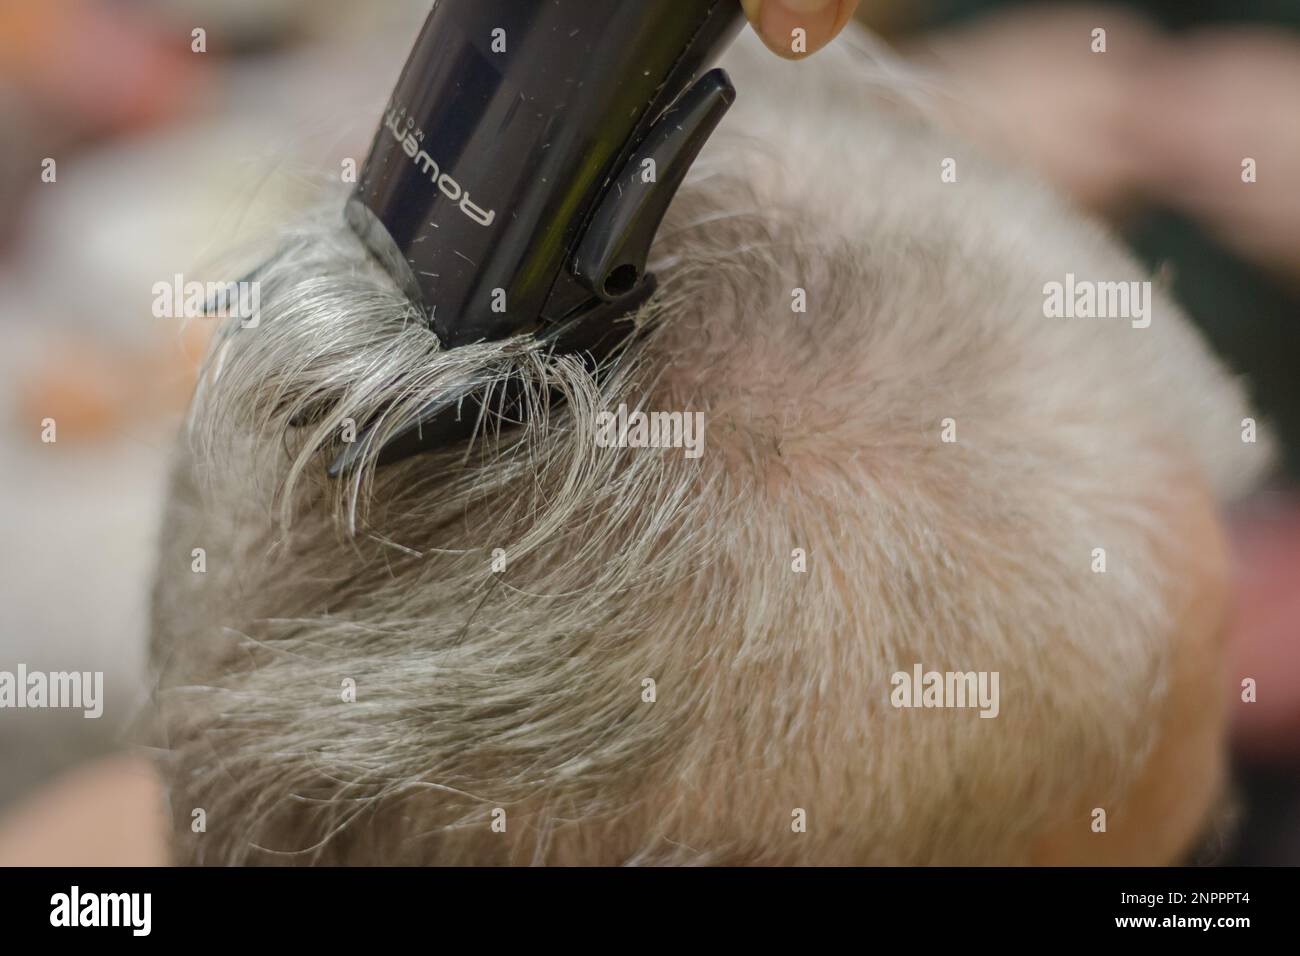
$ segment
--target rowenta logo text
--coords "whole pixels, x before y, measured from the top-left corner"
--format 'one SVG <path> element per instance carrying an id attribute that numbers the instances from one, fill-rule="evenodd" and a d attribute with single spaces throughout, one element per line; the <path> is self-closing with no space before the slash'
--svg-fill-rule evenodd
<path id="1" fill-rule="evenodd" d="M 495 218 L 495 210 L 487 211 L 471 201 L 469 192 L 448 174 L 441 171 L 436 161 L 420 145 L 424 133 L 415 127 L 413 120 L 408 118 L 403 122 L 402 115 L 395 109 L 388 109 L 384 124 L 401 146 L 403 150 L 447 198 L 458 203 L 462 212 L 472 220 L 484 226 L 490 226 Z"/>

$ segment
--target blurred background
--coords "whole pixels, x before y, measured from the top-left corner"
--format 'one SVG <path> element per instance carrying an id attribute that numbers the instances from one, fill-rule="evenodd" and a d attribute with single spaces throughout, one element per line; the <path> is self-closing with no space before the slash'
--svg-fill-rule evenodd
<path id="1" fill-rule="evenodd" d="M 237 279 L 269 232 L 340 181 L 346 160 L 360 161 L 430 0 L 0 0 L 0 451 L 0 669 L 104 671 L 107 705 L 102 720 L 84 720 L 79 711 L 0 711 L 0 818 L 63 772 L 123 748 L 123 735 L 146 699 L 144 668 L 148 588 L 168 452 L 196 374 L 208 324 L 152 316 L 156 281 Z M 1243 804 L 1242 827 L 1221 853 L 1223 863 L 1300 864 L 1300 0 L 1150 0 L 1103 6 L 975 0 L 864 0 L 857 17 L 930 74 L 964 134 L 1013 163 L 1032 167 L 1091 212 L 1109 220 L 1171 288 L 1221 356 L 1246 379 L 1285 456 L 1278 477 L 1232 516 L 1240 595 L 1228 693 L 1237 702 L 1242 676 L 1259 681 L 1258 703 L 1235 703 L 1234 753 Z M 1254 158 L 1259 180 L 1243 189 L 1241 163 Z M 57 421 L 57 442 L 40 439 L 46 418 Z M 1090 50 L 1097 27 L 1106 30 L 1105 54 Z"/>

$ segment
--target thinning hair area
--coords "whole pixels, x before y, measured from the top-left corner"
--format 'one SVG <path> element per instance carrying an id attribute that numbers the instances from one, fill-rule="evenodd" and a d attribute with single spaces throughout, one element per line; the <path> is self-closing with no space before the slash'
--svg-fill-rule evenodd
<path id="1" fill-rule="evenodd" d="M 1267 463 L 1267 443 L 1240 442 L 1246 399 L 1157 284 L 1149 323 L 1044 316 L 1044 284 L 1071 275 L 1113 281 L 1150 278 L 1106 235 L 1024 174 L 991 165 L 910 108 L 868 98 L 865 58 L 848 43 L 796 65 L 761 60 L 746 40 L 730 59 L 742 97 L 680 191 L 651 256 L 661 289 L 636 317 L 638 332 L 593 375 L 576 357 L 550 354 L 529 336 L 447 350 L 342 222 L 337 196 L 324 214 L 286 228 L 279 252 L 261 269 L 261 321 L 219 331 L 180 444 L 162 532 L 153 619 L 159 761 L 168 788 L 177 860 L 192 863 L 665 864 L 1028 863 L 1043 833 L 1088 822 L 1093 807 L 1122 811 L 1169 726 L 1166 705 L 1178 672 L 1178 634 L 1199 567 L 1224 558 L 1188 547 L 1182 517 L 1200 494 L 1226 499 L 1248 487 Z M 524 425 L 483 417 L 472 440 L 380 467 L 373 449 L 339 479 L 325 473 L 352 425 L 392 433 L 448 389 L 515 375 L 531 385 Z M 892 675 L 924 671 L 998 673 L 998 713 L 894 706 Z M 618 408 L 703 414 L 702 453 L 597 441 L 602 415 Z M 1221 754 L 1209 747 L 1195 758 L 1206 810 L 1218 785 Z M 940 179 L 944 158 L 958 158 L 958 183 Z"/>

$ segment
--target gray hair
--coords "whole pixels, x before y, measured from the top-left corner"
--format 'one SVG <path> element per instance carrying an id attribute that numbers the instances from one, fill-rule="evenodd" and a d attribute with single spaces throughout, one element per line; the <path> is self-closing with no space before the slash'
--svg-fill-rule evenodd
<path id="1" fill-rule="evenodd" d="M 1156 556 L 1178 536 L 1176 510 L 1152 507 L 1190 469 L 1226 496 L 1255 480 L 1268 451 L 1236 440 L 1246 401 L 1163 295 L 1151 329 L 1043 318 L 1041 283 L 1066 271 L 1120 279 L 1139 268 L 1038 185 L 964 157 L 961 188 L 940 185 L 937 164 L 956 147 L 922 123 L 825 94 L 851 69 L 833 49 L 797 67 L 768 62 L 739 84 L 748 93 L 685 187 L 654 250 L 663 291 L 637 317 L 644 332 L 593 378 L 576 359 L 546 354 L 528 337 L 446 351 L 333 213 L 293 229 L 263 271 L 260 326 L 220 332 L 181 445 L 162 538 L 153 643 L 165 768 L 181 860 L 388 863 L 1021 862 L 1031 838 L 1068 807 L 1121 797 L 1149 749 L 1168 665 L 1176 588 Z M 535 395 L 527 426 L 504 429 L 487 417 L 472 442 L 379 469 L 372 453 L 343 481 L 324 476 L 345 423 L 379 422 L 391 434 L 448 387 L 521 374 Z M 889 707 L 890 673 L 918 661 L 942 669 L 1000 671 L 1005 702 L 997 721 L 951 711 L 918 714 Z M 598 412 L 617 406 L 704 412 L 709 444 L 699 460 L 672 449 L 602 448 L 592 439 Z M 1088 574 L 1087 556 L 1100 543 L 1113 558 L 1110 574 Z M 794 833 L 790 815 L 801 808 L 816 825 Z M 807 314 L 791 311 L 793 289 L 807 291 Z M 192 549 L 205 548 L 206 572 L 192 573 Z M 191 813 L 202 808 L 207 832 L 191 832 Z M 950 417 L 959 440 L 939 440 Z"/>

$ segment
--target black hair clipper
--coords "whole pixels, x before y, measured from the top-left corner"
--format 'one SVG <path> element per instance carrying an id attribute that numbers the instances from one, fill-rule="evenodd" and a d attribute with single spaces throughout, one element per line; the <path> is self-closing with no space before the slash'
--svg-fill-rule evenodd
<path id="1" fill-rule="evenodd" d="M 630 316 L 655 290 L 644 265 L 655 233 L 686 172 L 736 96 L 723 70 L 704 72 L 736 35 L 744 20 L 739 0 L 437 0 L 402 72 L 347 208 L 346 219 L 427 320 L 446 349 L 531 331 L 557 351 L 583 355 L 592 368 L 630 332 Z M 506 381 L 488 389 L 461 390 L 430 405 L 406 430 L 391 437 L 379 455 L 381 463 L 467 438 L 485 406 L 506 421 L 521 408 L 520 384 Z M 345 448 L 330 469 L 336 475 L 365 454 L 373 429 Z"/>

